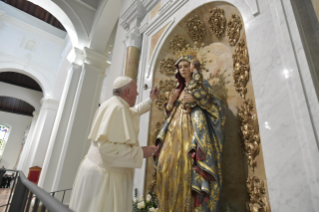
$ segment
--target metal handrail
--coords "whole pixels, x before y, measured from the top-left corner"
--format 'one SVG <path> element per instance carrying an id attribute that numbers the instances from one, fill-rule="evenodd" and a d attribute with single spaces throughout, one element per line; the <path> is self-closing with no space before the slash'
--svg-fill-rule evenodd
<path id="1" fill-rule="evenodd" d="M 26 203 L 28 202 L 27 208 L 31 207 L 30 206 L 30 203 L 32 198 L 28 198 L 28 196 L 33 197 L 35 194 L 36 198 L 34 206 L 38 207 L 39 202 L 42 202 L 43 206 L 51 212 L 73 212 L 65 206 L 60 202 L 45 191 L 27 179 L 22 171 L 12 170 L 6 169 L 7 171 L 11 171 L 18 172 L 19 174 L 20 175 L 15 177 L 18 178 L 18 182 L 15 189 L 15 193 L 12 199 L 11 205 L 9 211 L 9 212 L 13 212 L 24 211 Z"/>

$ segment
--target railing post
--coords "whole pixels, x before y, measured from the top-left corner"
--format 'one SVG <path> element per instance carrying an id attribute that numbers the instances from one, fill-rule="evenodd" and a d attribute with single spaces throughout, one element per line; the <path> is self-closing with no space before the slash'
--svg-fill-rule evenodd
<path id="1" fill-rule="evenodd" d="M 19 205 L 20 206 L 18 211 L 19 211 L 23 212 L 26 206 L 27 199 L 29 192 L 29 191 L 27 187 L 23 186 L 22 189 L 21 201 Z"/>
<path id="2" fill-rule="evenodd" d="M 13 184 L 11 185 L 13 185 L 10 193 L 6 207 L 6 208 L 5 212 L 7 212 L 9 204 L 10 204 L 10 202 L 12 195 L 13 190 L 16 188 L 16 180 L 19 176 L 17 171 L 15 174 L 16 174 L 14 180 Z"/>
<path id="3" fill-rule="evenodd" d="M 29 212 L 30 207 L 33 197 L 33 193 L 31 192 L 29 192 L 28 203 L 26 209 L 27 212 Z"/>
<path id="4" fill-rule="evenodd" d="M 65 194 L 66 190 L 65 189 L 63 195 L 62 200 L 62 204 L 65 196 Z"/>
<path id="5" fill-rule="evenodd" d="M 23 185 L 19 176 L 18 180 L 15 190 L 15 194 L 12 199 L 9 210 L 9 212 L 17 212 L 18 210 L 18 206 L 20 205 L 18 205 L 21 194 L 22 189 Z"/>
<path id="6" fill-rule="evenodd" d="M 39 199 L 36 197 L 35 201 L 32 212 L 37 212 L 39 204 Z"/>
<path id="7" fill-rule="evenodd" d="M 46 208 L 44 204 L 42 204 L 41 208 L 41 212 L 45 212 Z"/>

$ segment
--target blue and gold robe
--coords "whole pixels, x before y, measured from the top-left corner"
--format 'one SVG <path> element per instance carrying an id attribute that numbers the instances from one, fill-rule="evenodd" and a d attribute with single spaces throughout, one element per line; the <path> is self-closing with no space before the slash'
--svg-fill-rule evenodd
<path id="1" fill-rule="evenodd" d="M 222 173 L 221 164 L 224 139 L 225 113 L 224 103 L 214 95 L 212 88 L 205 79 L 200 87 L 193 89 L 191 93 L 195 100 L 196 106 L 192 108 L 191 113 L 187 114 L 183 113 L 181 103 L 184 93 L 181 93 L 171 112 L 167 114 L 167 117 L 157 137 L 156 143 L 160 147 L 158 152 L 155 155 L 155 168 L 157 171 L 157 195 L 159 202 L 159 209 L 165 211 L 204 211 L 217 212 L 219 199 L 220 199 L 222 183 Z"/>

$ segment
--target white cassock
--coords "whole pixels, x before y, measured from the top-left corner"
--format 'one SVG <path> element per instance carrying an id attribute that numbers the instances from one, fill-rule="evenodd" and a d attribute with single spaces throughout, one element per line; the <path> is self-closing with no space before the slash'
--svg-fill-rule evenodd
<path id="1" fill-rule="evenodd" d="M 138 142 L 139 122 L 139 116 L 149 110 L 153 101 L 149 98 L 131 109 L 127 102 L 119 97 L 114 96 L 100 106 L 94 119 L 92 128 L 89 137 L 92 141 L 92 143 L 88 153 L 80 165 L 75 181 L 69 206 L 69 208 L 77 212 L 132 212 L 132 192 L 133 174 L 134 168 L 141 168 L 143 161 L 143 152 Z"/>

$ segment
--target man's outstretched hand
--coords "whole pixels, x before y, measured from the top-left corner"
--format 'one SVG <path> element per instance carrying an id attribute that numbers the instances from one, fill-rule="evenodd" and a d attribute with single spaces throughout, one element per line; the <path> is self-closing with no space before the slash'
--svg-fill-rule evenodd
<path id="1" fill-rule="evenodd" d="M 158 147 L 157 147 L 153 145 L 149 146 L 145 146 L 141 147 L 143 151 L 143 157 L 146 158 L 150 157 L 150 156 L 154 155 L 157 150 Z"/>
<path id="2" fill-rule="evenodd" d="M 159 91 L 157 87 L 153 87 L 155 88 L 152 88 L 150 95 L 150 97 L 152 100 L 153 102 L 159 93 Z"/>

